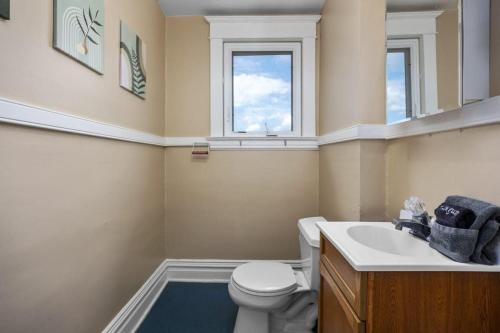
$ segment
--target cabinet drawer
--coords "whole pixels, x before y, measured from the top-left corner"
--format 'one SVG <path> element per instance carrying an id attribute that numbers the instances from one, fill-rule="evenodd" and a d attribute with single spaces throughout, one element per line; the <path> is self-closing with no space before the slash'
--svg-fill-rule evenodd
<path id="1" fill-rule="evenodd" d="M 366 306 L 365 304 L 366 300 L 367 272 L 359 272 L 353 269 L 351 265 L 347 262 L 340 252 L 321 234 L 321 261 L 330 274 L 345 297 L 358 316 L 362 321 L 366 319 Z"/>
<path id="2" fill-rule="evenodd" d="M 325 267 L 325 265 L 321 264 L 320 269 L 321 276 L 319 316 L 319 333 L 365 333 L 365 323 L 359 319 L 334 281 L 331 275 Z"/>

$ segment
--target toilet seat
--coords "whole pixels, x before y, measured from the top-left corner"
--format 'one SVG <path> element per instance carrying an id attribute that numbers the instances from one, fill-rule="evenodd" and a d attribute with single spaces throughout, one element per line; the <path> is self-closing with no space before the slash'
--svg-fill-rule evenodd
<path id="1" fill-rule="evenodd" d="M 262 296 L 278 296 L 290 294 L 296 290 L 298 286 L 296 275 L 290 265 L 277 262 L 262 261 L 262 262 L 257 261 L 241 265 L 234 270 L 231 279 L 232 284 L 240 291 L 251 295 Z"/>

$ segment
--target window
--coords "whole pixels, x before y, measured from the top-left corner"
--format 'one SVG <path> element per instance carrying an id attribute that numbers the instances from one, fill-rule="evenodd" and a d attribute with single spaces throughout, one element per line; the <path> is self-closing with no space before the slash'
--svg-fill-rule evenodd
<path id="1" fill-rule="evenodd" d="M 268 133 L 293 132 L 292 118 L 293 110 L 292 98 L 293 94 L 292 83 L 292 52 L 257 52 L 233 52 L 232 59 L 233 68 L 232 77 L 232 131 L 238 133 Z"/>
<path id="2" fill-rule="evenodd" d="M 224 136 L 299 136 L 301 127 L 301 47 L 300 43 L 224 43 Z"/>
<path id="3" fill-rule="evenodd" d="M 411 40 L 389 40 L 388 44 L 386 64 L 386 91 L 387 95 L 386 104 L 386 118 L 388 124 L 395 123 L 420 116 L 420 84 L 418 66 L 418 39 Z"/>
<path id="4" fill-rule="evenodd" d="M 221 146 L 239 149 L 270 148 L 283 147 L 287 148 L 310 146 L 310 141 L 316 137 L 316 40 L 317 26 L 320 16 L 314 15 L 278 16 L 205 16 L 206 21 L 210 24 L 210 140 Z"/>
<path id="5" fill-rule="evenodd" d="M 386 67 L 387 73 L 387 99 L 386 114 L 388 123 L 392 123 L 408 119 L 412 117 L 411 88 L 410 61 L 410 51 L 409 47 L 404 49 L 389 49 L 387 52 L 387 63 Z"/>

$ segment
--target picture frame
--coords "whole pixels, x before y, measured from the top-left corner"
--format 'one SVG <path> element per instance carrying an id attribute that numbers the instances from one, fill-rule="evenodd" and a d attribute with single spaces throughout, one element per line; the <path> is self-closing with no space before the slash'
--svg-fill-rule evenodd
<path id="1" fill-rule="evenodd" d="M 146 99 L 147 86 L 146 65 L 146 45 L 140 37 L 122 21 L 120 24 L 120 86 L 138 97 L 142 99 Z"/>
<path id="2" fill-rule="evenodd" d="M 10 20 L 10 0 L 0 0 L 0 19 L 9 20 Z"/>
<path id="3" fill-rule="evenodd" d="M 53 4 L 54 8 L 53 47 L 57 50 L 70 57 L 97 73 L 102 75 L 104 67 L 104 0 L 54 0 Z"/>

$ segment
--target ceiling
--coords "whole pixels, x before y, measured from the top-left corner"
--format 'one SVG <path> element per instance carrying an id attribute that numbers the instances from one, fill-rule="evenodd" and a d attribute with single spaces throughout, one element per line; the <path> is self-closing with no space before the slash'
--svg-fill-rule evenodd
<path id="1" fill-rule="evenodd" d="M 457 8 L 458 4 L 458 0 L 387 0 L 387 9 L 389 12 L 404 11 L 414 11 L 437 10 L 441 10 Z"/>
<path id="2" fill-rule="evenodd" d="M 159 0 L 160 5 L 167 16 L 185 16 L 208 15 L 248 15 L 279 14 L 283 15 L 294 14 L 320 14 L 322 8 L 324 4 L 325 0 Z"/>

